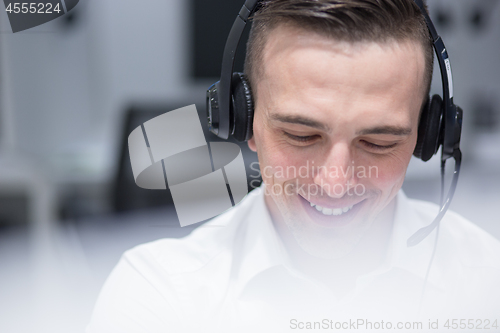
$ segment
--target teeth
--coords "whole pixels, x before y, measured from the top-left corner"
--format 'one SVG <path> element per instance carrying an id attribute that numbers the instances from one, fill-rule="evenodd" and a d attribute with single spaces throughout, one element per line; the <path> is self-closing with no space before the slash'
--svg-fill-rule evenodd
<path id="1" fill-rule="evenodd" d="M 311 207 L 315 207 L 318 211 L 323 213 L 323 214 L 328 216 L 331 215 L 337 216 L 346 213 L 353 208 L 353 205 L 352 205 L 348 207 L 332 209 L 330 208 L 324 208 L 320 206 L 310 203 Z"/>
<path id="2" fill-rule="evenodd" d="M 339 209 L 334 209 L 333 211 L 333 215 L 341 215 L 343 211 L 342 208 L 337 208 Z"/>
<path id="3" fill-rule="evenodd" d="M 332 209 L 324 208 L 323 207 L 322 213 L 325 215 L 331 215 L 333 214 L 333 210 Z"/>

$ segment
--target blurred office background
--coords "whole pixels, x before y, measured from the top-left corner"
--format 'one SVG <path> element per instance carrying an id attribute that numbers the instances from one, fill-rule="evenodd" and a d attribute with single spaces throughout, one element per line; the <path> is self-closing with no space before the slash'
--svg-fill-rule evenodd
<path id="1" fill-rule="evenodd" d="M 182 237 L 198 226 L 180 228 L 168 191 L 148 191 L 137 188 L 132 179 L 126 139 L 131 130 L 154 116 L 190 104 L 196 104 L 202 124 L 206 126 L 204 101 L 206 88 L 217 80 L 225 38 L 243 1 L 225 0 L 81 0 L 77 7 L 66 15 L 39 27 L 12 34 L 5 11 L 0 12 L 0 332 L 76 332 L 84 330 L 100 288 L 123 251 L 141 243 L 165 237 Z M 500 219 L 496 209 L 500 203 L 500 28 L 500 0 L 428 0 L 431 15 L 447 46 L 452 62 L 455 87 L 455 102 L 465 110 L 462 143 L 464 158 L 461 177 L 452 208 L 500 239 Z M 439 198 L 439 159 L 435 158 L 427 163 L 412 161 L 404 187 L 408 196 L 437 202 Z M 256 156 L 242 144 L 246 164 L 256 160 Z M 440 93 L 441 88 L 439 75 L 435 75 L 432 92 Z M 241 70 L 245 43 L 240 46 L 237 69 Z M 206 131 L 207 142 L 217 140 Z"/>

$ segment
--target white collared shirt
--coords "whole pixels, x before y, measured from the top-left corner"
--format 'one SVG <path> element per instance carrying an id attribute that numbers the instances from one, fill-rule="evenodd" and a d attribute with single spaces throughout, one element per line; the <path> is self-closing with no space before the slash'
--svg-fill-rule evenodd
<path id="1" fill-rule="evenodd" d="M 339 299 L 326 287 L 295 270 L 274 227 L 264 200 L 264 192 L 261 188 L 253 191 L 237 206 L 198 228 L 184 239 L 164 239 L 135 247 L 125 253 L 104 285 L 86 333 L 146 332 L 293 332 L 318 322 L 316 329 L 330 329 L 337 323 L 345 324 L 343 331 L 361 331 L 371 319 L 373 324 L 382 321 L 392 324 L 421 321 L 424 332 L 431 321 L 439 319 L 440 330 L 448 319 L 498 320 L 500 326 L 500 243 L 487 233 L 453 212 L 448 212 L 441 222 L 437 249 L 423 297 L 422 291 L 435 240 L 435 231 L 417 246 L 408 249 L 405 242 L 417 230 L 431 223 L 439 211 L 436 205 L 407 198 L 402 191 L 398 192 L 394 222 L 388 254 L 384 263 L 373 271 L 357 278 L 355 289 L 347 296 Z M 354 320 L 363 326 L 352 326 Z"/>

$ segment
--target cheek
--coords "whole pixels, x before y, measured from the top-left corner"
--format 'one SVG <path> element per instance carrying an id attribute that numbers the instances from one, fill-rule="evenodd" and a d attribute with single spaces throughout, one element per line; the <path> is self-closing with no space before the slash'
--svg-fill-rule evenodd
<path id="1" fill-rule="evenodd" d="M 406 152 L 403 154 L 395 154 L 375 160 L 373 160 L 365 166 L 367 173 L 368 182 L 374 187 L 382 191 L 393 190 L 395 186 L 400 187 L 404 179 L 410 158 Z"/>
<path id="2" fill-rule="evenodd" d="M 272 177 L 272 181 L 276 183 L 281 183 L 299 177 L 300 170 L 302 170 L 302 174 L 307 175 L 307 158 L 296 152 L 289 151 L 290 149 L 277 145 L 267 151 L 268 155 L 265 161 L 267 168 L 267 175 L 262 175 L 268 179 Z"/>
<path id="3" fill-rule="evenodd" d="M 299 171 L 302 170 L 302 174 L 306 175 L 307 171 L 309 155 L 297 148 L 292 146 L 276 134 L 271 131 L 264 130 L 256 133 L 257 149 L 262 175 L 267 184 L 280 183 L 299 177 Z M 309 161 L 309 166 L 312 164 Z"/>

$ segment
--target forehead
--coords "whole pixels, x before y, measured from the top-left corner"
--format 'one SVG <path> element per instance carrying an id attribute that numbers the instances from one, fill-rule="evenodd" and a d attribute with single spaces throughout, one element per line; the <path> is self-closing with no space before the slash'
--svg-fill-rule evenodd
<path id="1" fill-rule="evenodd" d="M 319 73 L 320 66 L 324 65 L 334 69 L 338 75 L 352 68 L 346 65 L 357 62 L 358 72 L 367 71 L 371 72 L 378 70 L 384 79 L 390 77 L 395 80 L 407 80 L 409 74 L 418 74 L 423 80 L 425 61 L 424 49 L 419 41 L 407 39 L 401 40 L 389 39 L 385 41 L 377 42 L 365 41 L 353 42 L 338 40 L 316 32 L 299 27 L 293 23 L 283 23 L 276 26 L 269 32 L 264 46 L 262 60 L 263 74 L 275 74 L 273 69 L 284 69 L 295 73 L 301 69 L 308 70 L 317 68 Z M 331 72 L 326 70 L 325 74 Z M 318 63 L 314 61 L 322 60 Z M 406 70 L 401 71 L 402 67 Z"/>
<path id="2" fill-rule="evenodd" d="M 340 41 L 290 25 L 279 25 L 269 33 L 263 53 L 262 75 L 256 85 L 257 105 L 262 98 L 272 109 L 320 107 L 324 101 L 327 110 L 333 104 L 344 110 L 350 109 L 348 105 L 354 103 L 360 108 L 378 110 L 419 110 L 425 93 L 424 84 L 425 61 L 423 48 L 419 42 L 410 40 L 398 41 L 390 40 L 382 43 L 370 42 L 350 42 Z"/>

